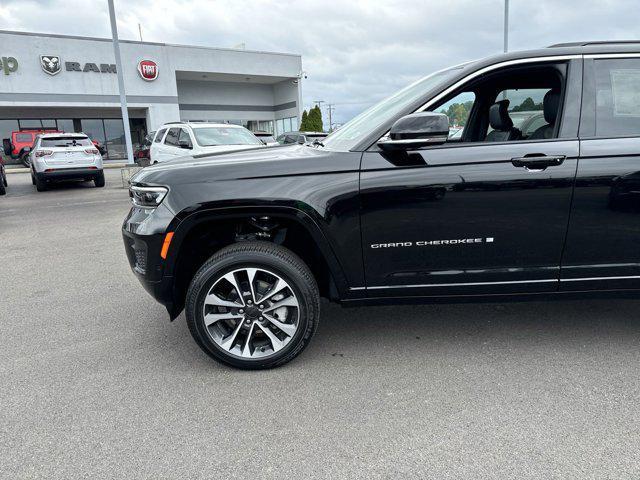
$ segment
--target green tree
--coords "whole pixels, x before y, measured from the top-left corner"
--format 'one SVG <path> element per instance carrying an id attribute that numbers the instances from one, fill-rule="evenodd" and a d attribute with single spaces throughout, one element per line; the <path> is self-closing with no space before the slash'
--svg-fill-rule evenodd
<path id="1" fill-rule="evenodd" d="M 316 105 L 316 106 L 310 109 L 308 116 L 307 128 L 300 128 L 300 130 L 305 131 L 323 131 L 323 127 L 322 114 L 320 107 Z"/>
<path id="2" fill-rule="evenodd" d="M 302 116 L 301 122 L 299 128 L 300 131 L 305 131 L 309 130 L 309 115 L 307 111 L 308 110 L 304 110 Z"/>
<path id="3" fill-rule="evenodd" d="M 543 105 L 540 103 L 536 104 L 531 97 L 527 97 L 521 104 L 513 107 L 511 111 L 515 112 L 522 111 L 532 111 L 543 110 Z"/>

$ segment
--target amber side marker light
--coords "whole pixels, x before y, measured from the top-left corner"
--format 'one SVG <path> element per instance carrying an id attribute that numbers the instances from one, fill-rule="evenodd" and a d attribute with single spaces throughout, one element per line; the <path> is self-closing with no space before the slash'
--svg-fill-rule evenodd
<path id="1" fill-rule="evenodd" d="M 168 232 L 165 237 L 161 251 L 160 255 L 162 259 L 166 259 L 169 247 L 173 237 L 174 233 L 175 232 Z"/>

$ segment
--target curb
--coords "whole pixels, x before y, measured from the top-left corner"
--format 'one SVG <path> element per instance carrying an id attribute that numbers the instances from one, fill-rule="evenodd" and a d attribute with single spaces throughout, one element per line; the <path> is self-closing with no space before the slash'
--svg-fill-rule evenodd
<path id="1" fill-rule="evenodd" d="M 29 173 L 31 169 L 24 167 L 25 168 L 6 168 L 5 171 L 7 174 L 20 173 Z M 124 168 L 130 165 L 126 163 L 112 163 L 110 164 L 103 164 L 103 169 L 111 169 Z M 135 164 L 131 166 L 139 167 Z"/>

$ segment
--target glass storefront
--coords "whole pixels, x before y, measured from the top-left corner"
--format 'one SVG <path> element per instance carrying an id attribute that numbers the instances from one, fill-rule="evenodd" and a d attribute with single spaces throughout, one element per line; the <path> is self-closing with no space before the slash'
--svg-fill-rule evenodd
<path id="1" fill-rule="evenodd" d="M 288 132 L 297 131 L 298 127 L 298 121 L 297 117 L 287 117 L 289 118 L 280 119 L 276 120 L 276 135 L 279 135 L 283 133 Z"/>
<path id="2" fill-rule="evenodd" d="M 67 118 L 65 119 L 0 119 L 0 140 L 11 137 L 12 132 L 20 130 L 35 129 L 39 130 L 44 129 L 65 132 L 82 132 L 88 135 L 92 140 L 96 140 L 106 148 L 105 159 L 126 159 L 126 151 L 124 135 L 124 128 L 122 120 L 118 118 L 110 119 L 95 118 L 91 119 L 77 119 Z M 146 134 L 146 120 L 133 117 L 130 121 L 134 151 L 140 144 L 139 139 L 143 139 Z"/>

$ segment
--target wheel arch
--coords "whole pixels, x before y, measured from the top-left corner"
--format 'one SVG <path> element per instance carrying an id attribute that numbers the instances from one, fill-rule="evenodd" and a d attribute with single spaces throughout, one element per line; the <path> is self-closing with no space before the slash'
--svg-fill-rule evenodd
<path id="1" fill-rule="evenodd" d="M 167 230 L 174 233 L 165 263 L 164 276 L 173 278 L 173 307 L 170 312 L 171 317 L 175 318 L 183 308 L 190 277 L 203 263 L 217 251 L 229 245 L 243 241 L 237 238 L 237 226 L 242 225 L 254 217 L 269 217 L 287 230 L 283 243 L 272 238 L 268 240 L 290 249 L 309 265 L 321 289 L 322 295 L 333 300 L 341 299 L 348 295 L 348 285 L 342 265 L 321 227 L 309 214 L 297 208 L 289 206 L 242 206 L 240 207 L 223 207 L 200 210 L 177 219 Z"/>

